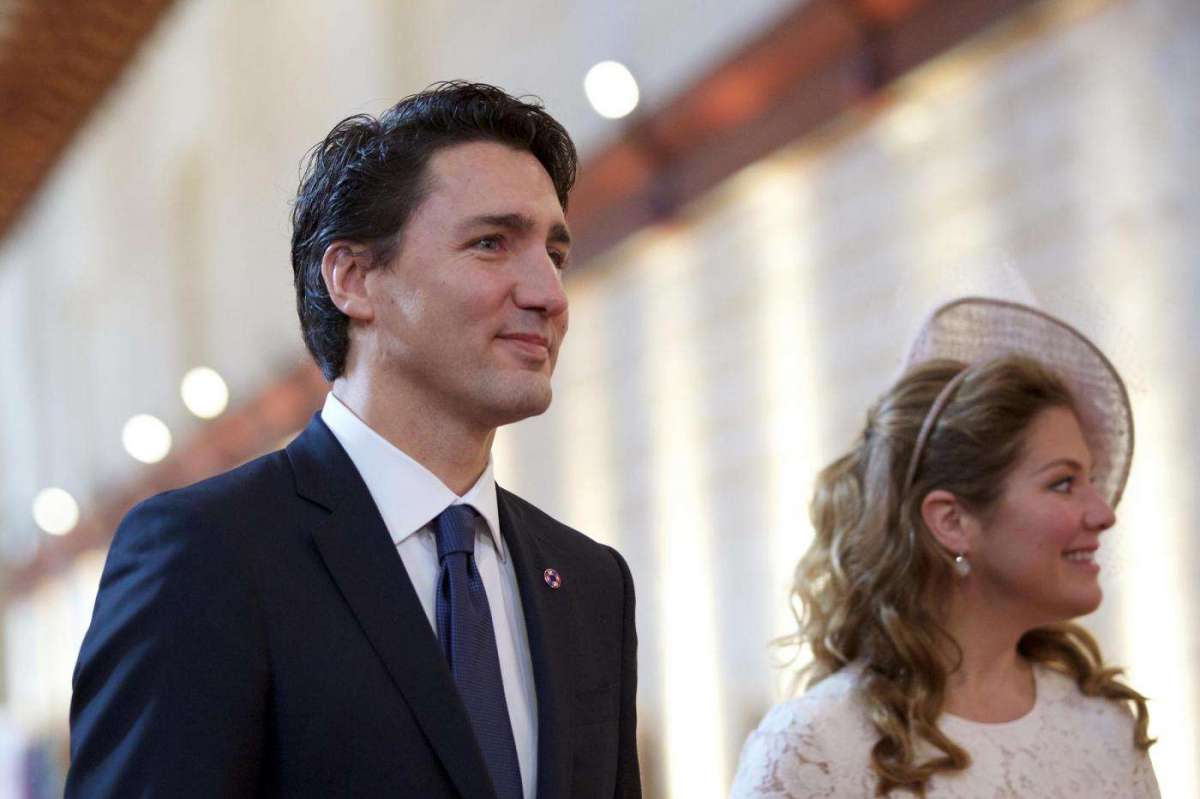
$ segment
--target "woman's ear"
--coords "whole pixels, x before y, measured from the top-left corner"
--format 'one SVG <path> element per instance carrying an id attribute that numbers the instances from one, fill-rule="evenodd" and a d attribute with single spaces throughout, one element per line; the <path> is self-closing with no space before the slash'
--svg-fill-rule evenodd
<path id="1" fill-rule="evenodd" d="M 338 240 L 331 243 L 324 252 L 321 267 L 322 276 L 331 300 L 335 306 L 351 319 L 362 322 L 371 322 L 374 317 L 374 310 L 367 291 L 365 279 L 371 265 L 372 254 L 369 248 L 352 241 Z"/>
<path id="2" fill-rule="evenodd" d="M 955 555 L 966 554 L 970 552 L 968 529 L 969 524 L 968 515 L 955 495 L 943 489 L 936 489 L 926 495 L 921 504 L 921 514 L 926 526 L 941 545 L 949 552 Z"/>

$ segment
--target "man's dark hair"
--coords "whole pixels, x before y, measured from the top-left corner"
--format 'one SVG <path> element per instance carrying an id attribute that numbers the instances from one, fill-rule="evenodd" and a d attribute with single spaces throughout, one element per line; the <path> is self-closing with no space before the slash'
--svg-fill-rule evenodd
<path id="1" fill-rule="evenodd" d="M 332 303 L 320 271 L 324 252 L 331 243 L 340 239 L 358 241 L 371 249 L 371 267 L 388 263 L 400 245 L 405 225 L 429 190 L 427 164 L 434 153 L 448 146 L 478 141 L 495 141 L 532 154 L 546 168 L 564 212 L 576 176 L 577 154 L 569 135 L 536 98 L 515 98 L 492 85 L 457 81 L 440 83 L 402 100 L 377 119 L 363 113 L 343 120 L 308 154 L 292 214 L 292 260 L 298 312 L 305 343 L 327 380 L 332 381 L 343 373 L 349 345 L 348 318 Z"/>

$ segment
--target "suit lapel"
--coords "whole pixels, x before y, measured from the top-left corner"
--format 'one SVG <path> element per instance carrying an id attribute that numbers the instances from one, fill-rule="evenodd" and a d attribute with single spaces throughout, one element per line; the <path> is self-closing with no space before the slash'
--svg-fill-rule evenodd
<path id="1" fill-rule="evenodd" d="M 302 435 L 287 448 L 296 478 L 298 494 L 328 509 L 329 515 L 311 531 L 315 544 L 338 587 L 459 792 L 470 799 L 496 799 L 466 713 L 435 636 L 401 560 L 363 481 L 339 443 L 317 415 Z"/>
<path id="2" fill-rule="evenodd" d="M 568 796 L 573 760 L 571 718 L 574 705 L 573 664 L 576 654 L 573 599 L 567 575 L 561 588 L 553 591 L 546 583 L 543 575 L 546 568 L 563 568 L 558 553 L 539 525 L 524 514 L 512 494 L 497 488 L 501 531 L 512 557 L 524 614 L 537 695 L 538 719 L 538 764 L 537 795 L 549 797 Z"/>

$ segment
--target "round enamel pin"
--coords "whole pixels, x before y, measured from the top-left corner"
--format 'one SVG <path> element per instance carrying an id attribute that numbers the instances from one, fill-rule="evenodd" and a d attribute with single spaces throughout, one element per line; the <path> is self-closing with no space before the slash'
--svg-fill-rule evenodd
<path id="1" fill-rule="evenodd" d="M 558 589 L 562 584 L 562 577 L 554 568 L 546 568 L 543 575 L 545 583 L 552 589 Z"/>

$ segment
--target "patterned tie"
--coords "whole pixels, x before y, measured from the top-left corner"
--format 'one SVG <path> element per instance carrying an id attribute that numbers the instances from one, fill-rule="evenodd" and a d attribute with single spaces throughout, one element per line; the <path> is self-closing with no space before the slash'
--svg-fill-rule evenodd
<path id="1" fill-rule="evenodd" d="M 503 689 L 495 638 L 488 601 L 474 558 L 475 512 L 471 507 L 459 504 L 448 507 L 433 522 L 441 570 L 436 599 L 437 632 L 452 674 L 466 708 L 499 799 L 521 799 L 523 792 L 518 759 Z"/>

